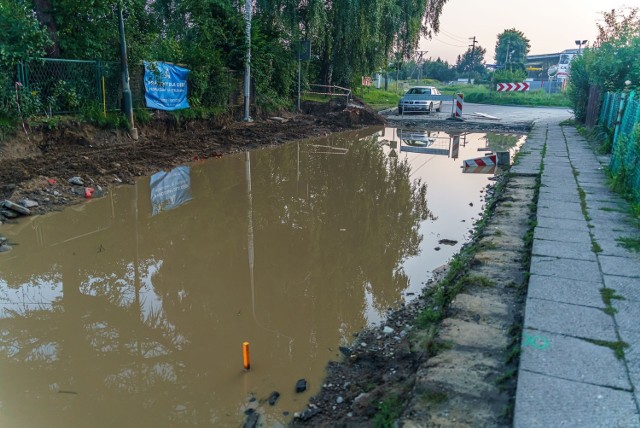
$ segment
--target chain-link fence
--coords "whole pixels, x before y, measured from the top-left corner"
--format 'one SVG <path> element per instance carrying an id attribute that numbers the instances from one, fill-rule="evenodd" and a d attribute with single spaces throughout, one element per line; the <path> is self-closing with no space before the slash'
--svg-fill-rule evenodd
<path id="1" fill-rule="evenodd" d="M 25 61 L 18 65 L 16 79 L 22 86 L 21 101 L 26 115 L 48 115 L 76 113 L 88 108 L 105 108 L 110 111 L 120 109 L 122 105 L 122 81 L 121 66 L 119 62 L 38 58 Z M 198 73 L 189 83 L 189 92 L 194 96 L 193 100 L 197 107 L 223 105 L 233 111 L 235 107 L 243 105 L 242 75 L 235 71 L 221 68 L 213 75 Z M 144 68 L 142 64 L 134 65 L 130 64 L 129 69 L 131 94 L 134 108 L 145 108 Z M 255 109 L 255 85 L 252 85 L 251 104 Z"/>
<path id="2" fill-rule="evenodd" d="M 613 143 L 610 167 L 612 174 L 620 178 L 633 194 L 636 201 L 640 201 L 640 97 L 633 91 L 629 93 L 607 93 L 604 98 L 599 124 L 613 131 Z"/>
<path id="3" fill-rule="evenodd" d="M 17 80 L 26 90 L 33 113 L 48 114 L 75 113 L 92 106 L 114 110 L 120 109 L 122 101 L 122 80 L 120 63 L 98 61 L 39 58 L 26 61 L 17 66 Z M 143 65 L 138 65 L 130 68 L 130 83 L 134 107 L 144 107 Z"/>

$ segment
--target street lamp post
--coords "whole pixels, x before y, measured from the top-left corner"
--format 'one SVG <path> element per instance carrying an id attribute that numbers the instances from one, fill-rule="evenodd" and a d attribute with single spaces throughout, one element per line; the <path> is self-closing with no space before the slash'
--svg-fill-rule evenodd
<path id="1" fill-rule="evenodd" d="M 588 40 L 575 40 L 575 43 L 578 47 L 578 55 L 581 54 L 581 50 L 582 46 L 587 44 Z"/>

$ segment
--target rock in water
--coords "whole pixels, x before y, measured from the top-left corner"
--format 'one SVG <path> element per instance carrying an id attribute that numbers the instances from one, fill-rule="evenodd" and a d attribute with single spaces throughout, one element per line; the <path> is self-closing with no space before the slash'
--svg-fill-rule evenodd
<path id="1" fill-rule="evenodd" d="M 280 394 L 279 392 L 275 391 L 271 393 L 268 399 L 268 403 L 272 406 L 275 405 L 279 398 Z"/>
<path id="2" fill-rule="evenodd" d="M 305 379 L 301 379 L 297 381 L 296 386 L 296 393 L 300 393 L 304 392 L 307 388 L 307 382 Z"/>

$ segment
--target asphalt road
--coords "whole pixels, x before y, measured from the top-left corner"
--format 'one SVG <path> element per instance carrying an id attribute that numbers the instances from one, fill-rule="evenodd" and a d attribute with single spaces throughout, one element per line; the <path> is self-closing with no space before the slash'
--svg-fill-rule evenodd
<path id="1" fill-rule="evenodd" d="M 471 124 L 483 124 L 488 125 L 493 124 L 504 127 L 528 124 L 538 120 L 556 120 L 560 121 L 572 117 L 572 112 L 569 108 L 508 106 L 467 103 L 463 105 L 462 117 L 464 122 Z M 390 109 L 380 112 L 388 121 L 400 124 L 405 123 L 413 125 L 426 125 L 430 122 L 437 122 L 446 120 L 452 116 L 452 102 L 443 102 L 441 112 L 433 112 L 429 114 L 413 113 L 398 115 L 397 108 Z M 491 119 L 477 115 L 476 112 L 497 118 Z"/>

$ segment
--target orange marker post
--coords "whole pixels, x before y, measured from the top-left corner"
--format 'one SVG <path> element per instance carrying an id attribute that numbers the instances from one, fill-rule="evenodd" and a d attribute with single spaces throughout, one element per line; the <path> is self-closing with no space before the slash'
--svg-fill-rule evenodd
<path id="1" fill-rule="evenodd" d="M 246 370 L 250 370 L 250 359 L 249 346 L 249 342 L 243 342 L 243 361 L 244 369 Z"/>

